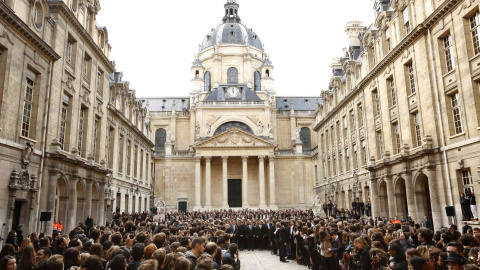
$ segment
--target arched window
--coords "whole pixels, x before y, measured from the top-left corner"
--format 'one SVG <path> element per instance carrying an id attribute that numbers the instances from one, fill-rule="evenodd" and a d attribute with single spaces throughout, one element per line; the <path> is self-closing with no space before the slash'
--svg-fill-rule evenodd
<path id="1" fill-rule="evenodd" d="M 205 90 L 206 92 L 210 92 L 211 90 L 211 75 L 209 71 L 207 71 L 204 75 L 204 80 Z"/>
<path id="2" fill-rule="evenodd" d="M 302 143 L 302 150 L 310 150 L 311 148 L 311 133 L 309 128 L 305 127 L 302 127 L 300 133 L 300 139 Z"/>
<path id="3" fill-rule="evenodd" d="M 197 69 L 195 73 L 195 78 L 198 79 L 199 77 L 199 72 Z"/>
<path id="4" fill-rule="evenodd" d="M 155 134 L 155 151 L 163 151 L 165 150 L 166 134 L 166 130 L 162 128 L 161 128 L 157 130 Z"/>
<path id="5" fill-rule="evenodd" d="M 267 68 L 266 72 L 266 76 L 267 78 L 270 77 L 270 72 Z"/>
<path id="6" fill-rule="evenodd" d="M 214 133 L 214 136 L 224 132 L 232 128 L 236 127 L 249 133 L 254 134 L 250 127 L 247 125 L 241 122 L 231 121 L 233 122 L 228 122 L 223 124 L 216 129 Z"/>
<path id="7" fill-rule="evenodd" d="M 236 68 L 232 67 L 228 69 L 227 74 L 227 83 L 231 83 L 233 84 L 238 83 L 238 70 Z"/>
<path id="8" fill-rule="evenodd" d="M 254 90 L 257 91 L 261 91 L 261 76 L 259 71 L 255 71 L 254 76 Z"/>

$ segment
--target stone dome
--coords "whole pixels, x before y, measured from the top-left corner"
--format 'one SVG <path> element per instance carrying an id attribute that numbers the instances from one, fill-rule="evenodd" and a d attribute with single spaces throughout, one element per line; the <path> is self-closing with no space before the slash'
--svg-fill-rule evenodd
<path id="1" fill-rule="evenodd" d="M 251 29 L 249 29 L 244 25 L 235 21 L 230 23 L 226 22 L 221 24 L 216 28 L 211 30 L 206 36 L 203 41 L 201 45 L 201 51 L 217 44 L 219 45 L 228 44 L 247 44 L 260 50 L 263 51 L 263 46 L 261 41 L 257 34 Z"/>

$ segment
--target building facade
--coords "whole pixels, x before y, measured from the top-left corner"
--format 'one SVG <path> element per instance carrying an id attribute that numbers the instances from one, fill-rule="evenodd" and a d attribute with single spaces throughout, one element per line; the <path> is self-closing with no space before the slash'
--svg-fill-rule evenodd
<path id="1" fill-rule="evenodd" d="M 322 92 L 321 96 L 326 101 L 319 107 L 316 128 L 319 150 L 315 165 L 320 169 L 315 189 L 317 194 L 327 200 L 336 200 L 339 205 L 350 209 L 352 200 L 357 198 L 364 201 L 371 199 L 373 216 L 398 217 L 410 215 L 420 222 L 426 216 L 434 222 L 435 229 L 447 225 L 454 220 L 447 216 L 445 207 L 454 206 L 456 221 L 462 221 L 460 194 L 469 189 L 479 198 L 480 192 L 480 127 L 479 50 L 477 26 L 480 18 L 479 4 L 469 0 L 464 1 L 454 0 L 434 1 L 374 0 L 375 22 L 368 27 L 363 27 L 360 22 L 350 22 L 345 29 L 351 44 L 340 58 L 334 60 L 332 64 L 333 76 L 328 90 Z"/>
<path id="2" fill-rule="evenodd" d="M 128 211 L 140 211 L 148 209 L 152 179 L 149 171 L 144 171 L 141 162 L 150 164 L 152 143 L 148 139 L 150 132 L 146 120 L 148 112 L 135 99 L 134 90 L 129 90 L 128 83 L 121 81 L 110 58 L 111 47 L 108 41 L 108 32 L 106 28 L 97 26 L 95 18 L 100 9 L 100 1 L 54 0 L 8 0 L 0 2 L 0 52 L 0 167 L 3 173 L 0 177 L 2 205 L 0 209 L 0 221 L 6 225 L 3 231 L 5 235 L 19 224 L 25 224 L 24 235 L 34 231 L 51 233 L 54 220 L 62 221 L 66 232 L 91 215 L 96 223 L 103 224 L 114 209 L 118 198 L 125 204 L 125 198 L 130 198 Z M 137 160 L 136 164 L 128 163 L 136 174 L 122 175 L 114 165 L 123 159 L 112 153 L 114 140 L 123 133 L 125 140 L 131 142 L 131 160 Z M 128 151 L 124 151 L 126 164 Z M 117 196 L 129 193 L 130 197 Z"/>
<path id="3" fill-rule="evenodd" d="M 155 201 L 165 201 L 168 210 L 244 208 L 311 208 L 313 185 L 312 155 L 317 149 L 316 140 L 312 138 L 317 103 L 321 101 L 319 97 L 276 97 L 274 85 L 274 68 L 265 51 L 258 35 L 242 23 L 238 13 L 239 4 L 232 0 L 225 4 L 225 15 L 222 23 L 207 34 L 191 67 L 192 87 L 191 92 L 182 97 L 164 98 L 141 98 L 144 105 L 150 111 L 152 132 L 151 140 L 155 141 Z"/>

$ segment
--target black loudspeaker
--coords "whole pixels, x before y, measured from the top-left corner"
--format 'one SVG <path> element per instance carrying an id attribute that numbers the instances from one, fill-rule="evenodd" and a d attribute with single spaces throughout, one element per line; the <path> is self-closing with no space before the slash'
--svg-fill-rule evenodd
<path id="1" fill-rule="evenodd" d="M 41 212 L 40 221 L 44 222 L 45 221 L 51 221 L 52 216 L 52 212 Z"/>
<path id="2" fill-rule="evenodd" d="M 456 216 L 455 215 L 455 211 L 453 206 L 447 206 L 449 207 L 445 207 L 446 213 L 448 217 Z"/>

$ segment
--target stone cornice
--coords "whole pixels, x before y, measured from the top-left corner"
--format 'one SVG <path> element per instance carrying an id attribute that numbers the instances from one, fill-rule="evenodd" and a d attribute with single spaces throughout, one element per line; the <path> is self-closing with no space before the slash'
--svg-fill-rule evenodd
<path id="1" fill-rule="evenodd" d="M 0 1 L 0 13 L 1 17 L 7 21 L 11 26 L 19 32 L 27 39 L 31 42 L 51 60 L 56 61 L 61 58 L 53 49 L 53 48 L 44 41 L 26 24 L 22 21 L 4 1 Z M 5 32 L 2 34 L 5 35 Z"/>
<path id="2" fill-rule="evenodd" d="M 366 86 L 373 80 L 389 65 L 393 62 L 410 46 L 421 37 L 427 33 L 429 28 L 430 28 L 435 24 L 447 13 L 452 11 L 462 1 L 458 0 L 447 0 L 438 8 L 422 23 L 418 24 L 416 28 L 400 41 L 401 42 L 387 54 L 355 87 L 353 91 L 352 91 L 346 96 L 314 127 L 314 131 L 318 131 L 324 123 L 330 120 L 330 118 L 348 102 L 365 89 Z"/>
<path id="3" fill-rule="evenodd" d="M 234 149 L 241 148 L 239 149 L 252 148 L 261 148 L 265 149 L 276 148 L 277 145 L 269 141 L 259 137 L 251 134 L 238 128 L 235 127 L 212 137 L 201 142 L 200 142 L 193 146 L 194 149 L 204 149 L 227 148 Z M 217 139 L 227 134 L 233 132 L 237 132 L 245 136 L 249 137 L 253 140 L 256 140 L 266 144 L 267 145 L 258 145 L 252 144 L 251 146 L 242 144 L 243 145 L 235 145 L 229 144 L 225 145 L 207 146 L 205 145 L 211 143 L 216 143 Z"/>
<path id="4" fill-rule="evenodd" d="M 95 52 L 98 57 L 105 65 L 109 69 L 106 71 L 110 74 L 116 71 L 113 65 L 100 48 L 94 41 L 93 39 L 83 26 L 80 23 L 70 9 L 66 5 L 62 0 L 51 0 L 47 2 L 50 8 L 50 12 L 55 12 L 63 14 L 66 18 L 73 26 L 84 39 L 87 44 L 89 44 L 91 49 Z"/>
<path id="5" fill-rule="evenodd" d="M 153 148 L 155 144 L 144 134 L 134 125 L 119 111 L 115 108 L 112 104 L 108 103 L 107 108 L 109 112 L 113 114 L 116 118 L 121 120 L 124 124 L 134 131 L 136 135 L 140 137 L 152 148 Z"/>

